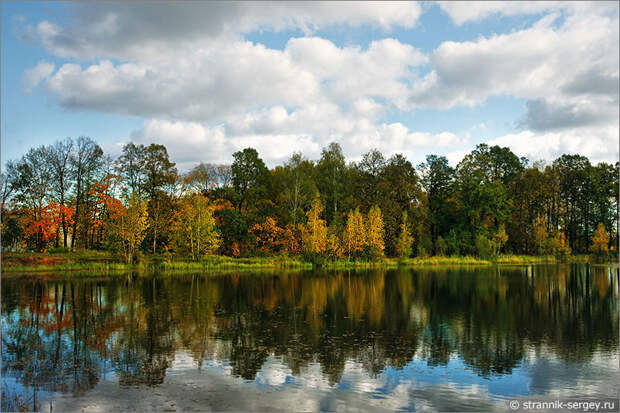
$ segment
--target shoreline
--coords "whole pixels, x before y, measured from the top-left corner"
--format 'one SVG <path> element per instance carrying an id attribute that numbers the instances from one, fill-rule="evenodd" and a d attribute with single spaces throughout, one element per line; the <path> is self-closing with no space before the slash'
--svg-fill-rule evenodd
<path id="1" fill-rule="evenodd" d="M 460 265 L 469 266 L 511 265 L 548 264 L 558 264 L 563 263 L 550 256 L 503 255 L 486 259 L 468 256 L 458 256 L 450 257 L 440 256 L 407 258 L 409 259 L 386 258 L 376 261 L 350 260 L 343 258 L 333 261 L 325 261 L 319 264 L 304 261 L 302 257 L 290 257 L 280 256 L 237 258 L 222 256 L 210 256 L 201 261 L 166 261 L 159 257 L 145 257 L 141 263 L 128 264 L 115 260 L 109 254 L 97 253 L 80 253 L 58 253 L 54 254 L 36 253 L 4 253 L 2 259 L 1 272 L 11 274 L 68 271 L 98 272 L 113 273 L 130 271 L 134 272 L 147 271 L 214 271 L 218 272 L 264 270 L 309 270 L 314 268 L 338 270 L 355 269 L 371 269 L 375 268 L 392 269 L 403 267 Z M 570 256 L 566 263 L 614 264 L 614 261 L 596 262 L 588 255 Z"/>

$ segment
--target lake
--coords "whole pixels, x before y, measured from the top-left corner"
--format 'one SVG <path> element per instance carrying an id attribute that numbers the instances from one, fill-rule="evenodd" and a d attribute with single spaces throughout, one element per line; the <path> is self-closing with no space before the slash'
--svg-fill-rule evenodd
<path id="1" fill-rule="evenodd" d="M 93 277 L 41 277 L 3 278 L 2 283 L 2 410 L 20 408 L 44 411 L 110 411 L 114 410 L 203 411 L 259 411 L 507 410 L 507 400 L 530 397 L 570 397 L 617 398 L 619 375 L 618 267 L 580 264 L 560 265 L 420 268 L 395 270 L 221 274 L 135 274 Z"/>

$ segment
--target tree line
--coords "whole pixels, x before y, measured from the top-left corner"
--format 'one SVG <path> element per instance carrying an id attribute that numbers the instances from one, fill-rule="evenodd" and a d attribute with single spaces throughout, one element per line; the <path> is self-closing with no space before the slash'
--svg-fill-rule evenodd
<path id="1" fill-rule="evenodd" d="M 287 254 L 302 254 L 308 259 L 376 259 L 384 256 L 473 255 L 487 257 L 502 253 L 567 255 L 592 252 L 605 255 L 616 250 L 618 229 L 618 188 L 619 164 L 599 163 L 595 165 L 582 155 L 563 155 L 547 165 L 516 156 L 509 148 L 480 144 L 453 168 L 444 156 L 430 155 L 417 167 L 399 153 L 388 158 L 375 149 L 363 155 L 359 162 L 347 162 L 340 146 L 333 142 L 323 149 L 319 160 L 311 160 L 296 152 L 283 164 L 269 169 L 253 147 L 234 152 L 232 165 L 201 163 L 186 173 L 179 173 L 164 145 L 126 143 L 119 158 L 113 160 L 92 138 L 80 137 L 30 149 L 21 159 L 7 162 L 2 175 L 2 246 L 17 250 L 86 249 L 115 251 L 131 263 L 143 253 L 178 255 L 196 260 L 209 253 L 236 256 Z"/>

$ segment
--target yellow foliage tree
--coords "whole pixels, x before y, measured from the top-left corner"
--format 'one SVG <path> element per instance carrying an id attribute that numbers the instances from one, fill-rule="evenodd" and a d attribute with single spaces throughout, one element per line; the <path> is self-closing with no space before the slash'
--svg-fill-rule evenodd
<path id="1" fill-rule="evenodd" d="M 553 253 L 558 260 L 565 261 L 572 252 L 570 247 L 563 232 L 557 231 L 554 236 L 549 239 L 548 243 L 549 247 L 549 251 Z"/>
<path id="2" fill-rule="evenodd" d="M 501 224 L 497 232 L 493 237 L 493 241 L 495 245 L 496 251 L 496 253 L 500 253 L 503 247 L 507 241 L 508 240 L 508 236 L 506 232 L 504 224 Z"/>
<path id="3" fill-rule="evenodd" d="M 328 230 L 326 251 L 328 255 L 331 259 L 342 257 L 343 253 L 341 240 L 337 235 L 331 231 Z"/>
<path id="4" fill-rule="evenodd" d="M 358 208 L 349 212 L 346 224 L 343 232 L 342 239 L 344 248 L 349 258 L 352 256 L 361 255 L 367 244 L 367 238 L 366 229 L 364 223 L 364 218 Z"/>
<path id="5" fill-rule="evenodd" d="M 408 216 L 406 211 L 404 211 L 402 217 L 402 222 L 400 228 L 400 233 L 397 240 L 396 247 L 396 252 L 400 258 L 407 258 L 411 255 L 412 251 L 412 246 L 414 239 L 409 229 L 408 222 Z"/>
<path id="6" fill-rule="evenodd" d="M 385 247 L 384 240 L 384 226 L 382 214 L 380 209 L 378 206 L 374 206 L 369 209 L 367 220 L 367 244 L 370 257 L 375 259 L 383 256 L 383 252 Z"/>
<path id="7" fill-rule="evenodd" d="M 192 260 L 196 260 L 200 256 L 210 254 L 217 250 L 220 244 L 220 239 L 215 220 L 213 216 L 213 208 L 206 197 L 195 193 L 182 198 L 179 202 L 179 207 L 175 218 L 174 229 L 176 245 L 182 249 L 187 251 L 191 254 Z"/>
<path id="8" fill-rule="evenodd" d="M 140 199 L 136 192 L 129 197 L 127 208 L 118 200 L 110 205 L 114 206 L 110 210 L 110 216 L 106 223 L 106 230 L 113 242 L 119 244 L 125 257 L 126 262 L 130 264 L 134 262 L 136 253 L 146 234 L 148 219 L 147 207 L 146 202 Z"/>
<path id="9" fill-rule="evenodd" d="M 592 244 L 590 248 L 591 252 L 599 256 L 607 255 L 610 252 L 608 247 L 610 238 L 605 229 L 604 225 L 601 223 L 599 223 L 598 227 L 591 238 Z"/>
<path id="10" fill-rule="evenodd" d="M 542 217 L 538 217 L 535 222 L 534 227 L 534 240 L 536 252 L 540 255 L 541 254 L 547 254 L 551 252 L 549 248 L 549 235 L 547 229 L 546 220 Z"/>
<path id="11" fill-rule="evenodd" d="M 326 251 L 327 243 L 327 227 L 325 221 L 319 217 L 324 208 L 318 198 L 315 198 L 310 209 L 307 213 L 307 224 L 300 226 L 303 249 L 305 253 L 315 255 L 321 254 Z"/>

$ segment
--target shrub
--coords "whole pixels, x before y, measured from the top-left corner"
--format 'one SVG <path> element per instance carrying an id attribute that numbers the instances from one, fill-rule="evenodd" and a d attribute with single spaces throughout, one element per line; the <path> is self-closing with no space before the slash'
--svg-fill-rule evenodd
<path id="1" fill-rule="evenodd" d="M 475 245 L 478 256 L 484 258 L 494 256 L 496 251 L 496 246 L 494 242 L 486 237 L 486 236 L 482 234 L 478 234 L 475 239 Z"/>

